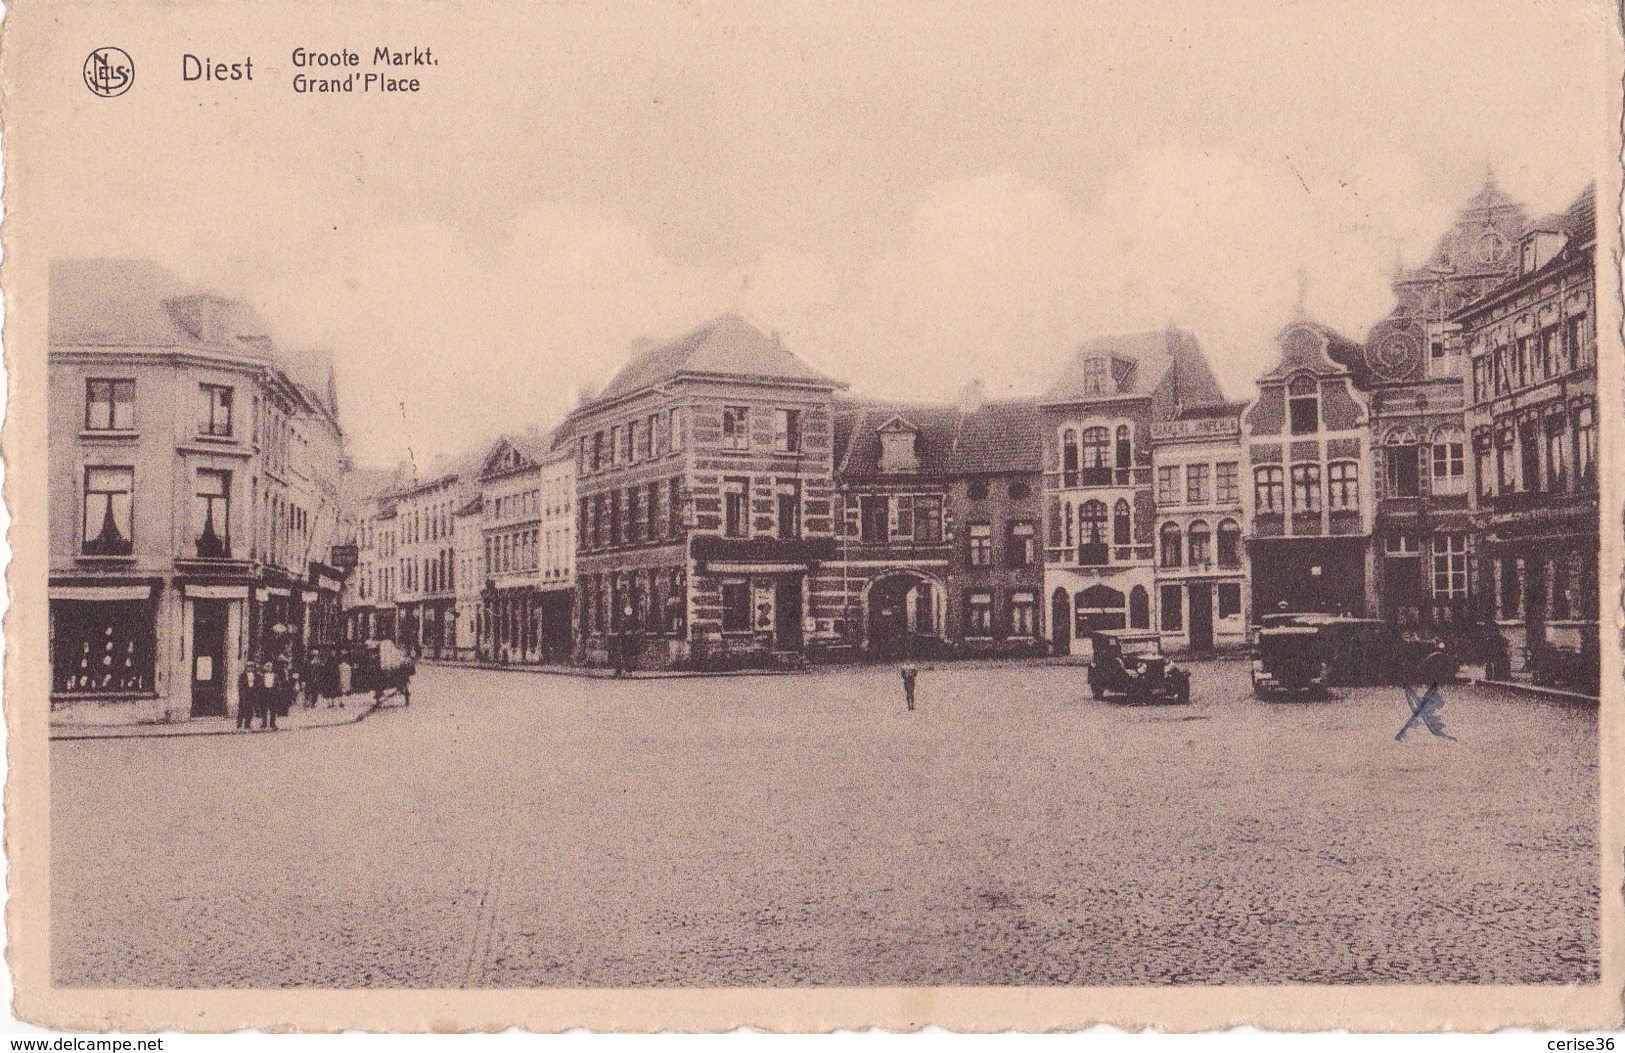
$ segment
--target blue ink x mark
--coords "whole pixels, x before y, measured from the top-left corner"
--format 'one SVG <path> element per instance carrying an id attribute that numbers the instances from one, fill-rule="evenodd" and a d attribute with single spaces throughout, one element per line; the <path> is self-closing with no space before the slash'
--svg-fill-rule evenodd
<path id="1" fill-rule="evenodd" d="M 1411 716 L 1395 737 L 1396 741 L 1402 740 L 1406 734 L 1418 721 L 1422 722 L 1433 735 L 1453 741 L 1458 741 L 1453 737 L 1445 732 L 1443 722 L 1438 713 L 1445 701 L 1434 683 L 1420 699 L 1407 685 L 1405 692 L 1407 703 L 1411 711 Z"/>

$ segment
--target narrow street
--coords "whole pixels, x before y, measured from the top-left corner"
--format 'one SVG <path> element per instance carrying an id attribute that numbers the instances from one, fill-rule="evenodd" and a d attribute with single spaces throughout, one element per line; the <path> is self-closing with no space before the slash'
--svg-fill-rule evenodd
<path id="1" fill-rule="evenodd" d="M 1271 706 L 1251 699 L 1244 662 L 1197 664 L 1190 708 L 1129 709 L 1089 700 L 1080 669 L 1049 666 L 924 670 L 918 712 L 904 712 L 895 668 L 842 669 L 797 676 L 617 681 L 441 668 L 420 671 L 410 708 L 388 707 L 361 724 L 299 734 L 52 743 L 54 981 L 68 986 L 335 987 L 1260 983 L 1584 983 L 1598 980 L 1597 713 L 1510 694 L 1448 686 L 1443 717 L 1456 743 L 1419 733 L 1395 742 L 1408 711 L 1397 689 L 1350 690 L 1334 702 Z"/>

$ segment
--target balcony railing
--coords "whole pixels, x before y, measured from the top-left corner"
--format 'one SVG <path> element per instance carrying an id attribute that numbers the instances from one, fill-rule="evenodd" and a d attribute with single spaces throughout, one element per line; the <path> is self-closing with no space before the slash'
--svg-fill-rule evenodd
<path id="1" fill-rule="evenodd" d="M 1151 484 L 1152 470 L 1149 466 L 1132 468 L 1083 468 L 1067 471 L 1045 473 L 1046 486 L 1050 489 L 1078 489 L 1147 486 Z"/>
<path id="2" fill-rule="evenodd" d="M 1095 567 L 1148 563 L 1153 559 L 1154 546 L 1150 544 L 1142 545 L 1113 545 L 1103 542 L 1085 543 L 1070 547 L 1046 547 L 1046 561 L 1055 564 Z"/>

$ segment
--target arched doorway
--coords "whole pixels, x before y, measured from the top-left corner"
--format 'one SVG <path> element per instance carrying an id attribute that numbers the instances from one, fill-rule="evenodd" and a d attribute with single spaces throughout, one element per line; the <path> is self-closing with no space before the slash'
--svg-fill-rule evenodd
<path id="1" fill-rule="evenodd" d="M 1143 585 L 1136 585 L 1130 590 L 1129 599 L 1129 627 L 1136 629 L 1150 629 L 1149 597 L 1148 592 Z"/>
<path id="2" fill-rule="evenodd" d="M 921 574 L 903 571 L 888 573 L 870 584 L 867 596 L 867 630 L 868 652 L 874 658 L 895 658 L 914 652 L 921 641 L 939 639 L 941 589 L 933 580 Z"/>
<path id="3" fill-rule="evenodd" d="M 1056 588 L 1052 596 L 1051 630 L 1053 652 L 1057 655 L 1066 655 L 1070 653 L 1071 634 L 1071 600 L 1064 588 Z"/>
<path id="4" fill-rule="evenodd" d="M 1098 583 L 1081 591 L 1075 596 L 1076 633 L 1081 638 L 1088 633 L 1098 630 L 1126 628 L 1124 593 L 1120 591 Z"/>

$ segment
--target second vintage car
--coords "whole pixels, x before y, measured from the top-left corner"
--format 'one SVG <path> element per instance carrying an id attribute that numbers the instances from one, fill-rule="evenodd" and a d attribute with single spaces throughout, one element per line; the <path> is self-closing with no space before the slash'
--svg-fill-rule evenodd
<path id="1" fill-rule="evenodd" d="M 1094 699 L 1115 699 L 1132 704 L 1187 704 L 1190 700 L 1190 672 L 1168 662 L 1161 654 L 1158 633 L 1146 630 L 1113 629 L 1095 631 L 1092 635 L 1093 657 L 1088 666 L 1088 680 Z"/>

